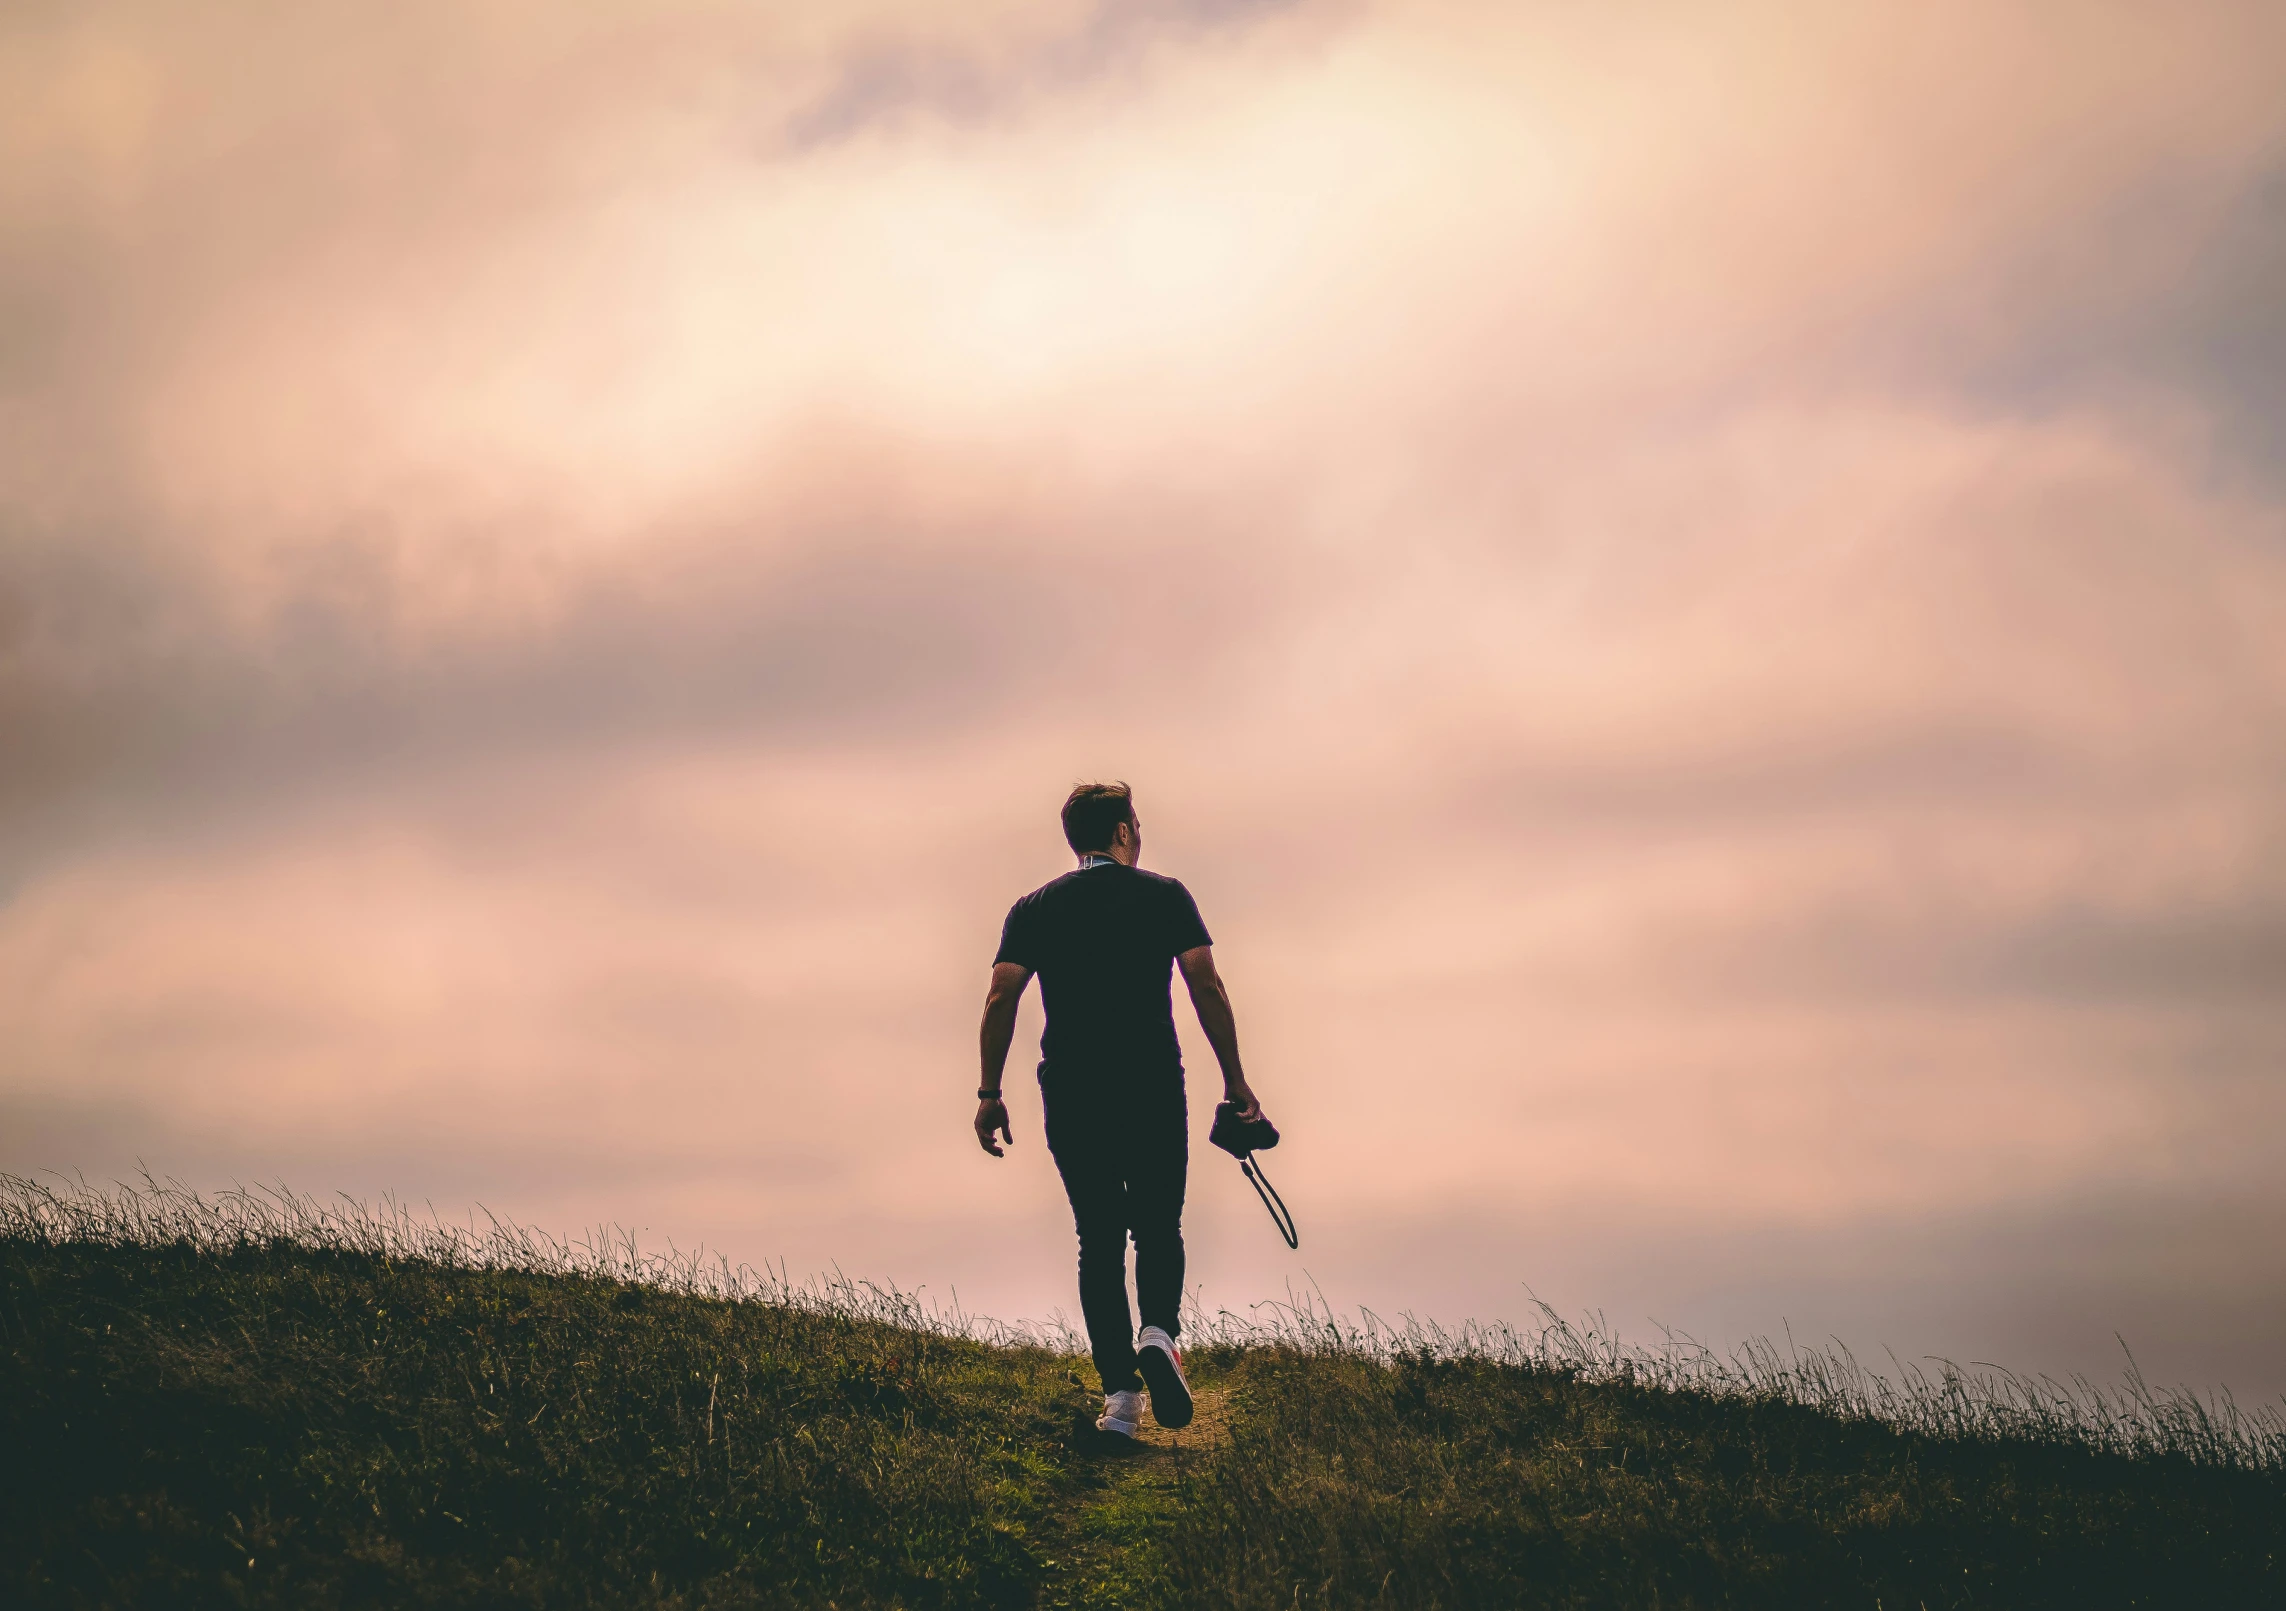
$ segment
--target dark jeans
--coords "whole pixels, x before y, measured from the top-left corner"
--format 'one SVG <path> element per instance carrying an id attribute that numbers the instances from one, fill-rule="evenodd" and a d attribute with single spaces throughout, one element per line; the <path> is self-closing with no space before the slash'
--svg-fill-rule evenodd
<path id="1" fill-rule="evenodd" d="M 1178 1334 L 1185 1258 L 1180 1224 L 1187 1179 L 1187 1113 L 1180 1067 L 1142 1076 L 1112 1075 L 1093 1069 L 1070 1077 L 1043 1064 L 1041 1074 L 1047 1140 L 1071 1203 L 1079 1245 L 1078 1269 L 1081 1304 L 1095 1364 L 1107 1393 L 1141 1388 L 1135 1365 L 1135 1321 L 1128 1304 L 1125 1251 L 1131 1233 L 1136 1248 L 1135 1275 L 1141 1323 Z"/>

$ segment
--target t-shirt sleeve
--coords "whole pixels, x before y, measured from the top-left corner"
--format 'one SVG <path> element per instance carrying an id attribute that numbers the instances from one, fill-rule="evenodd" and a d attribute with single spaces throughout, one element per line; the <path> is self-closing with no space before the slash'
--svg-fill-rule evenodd
<path id="1" fill-rule="evenodd" d="M 1004 922 L 1003 931 L 994 964 L 1013 963 L 1035 973 L 1040 970 L 1037 937 L 1038 926 L 1029 902 L 1019 901 L 1010 910 Z"/>
<path id="2" fill-rule="evenodd" d="M 1167 915 L 1168 928 L 1167 949 L 1170 955 L 1177 955 L 1212 943 L 1193 897 L 1180 882 L 1170 881 Z"/>

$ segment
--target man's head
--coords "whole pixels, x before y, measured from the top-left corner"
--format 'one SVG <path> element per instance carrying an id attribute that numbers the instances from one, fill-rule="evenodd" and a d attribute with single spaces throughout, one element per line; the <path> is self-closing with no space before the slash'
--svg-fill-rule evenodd
<path id="1" fill-rule="evenodd" d="M 1139 823 L 1135 815 L 1131 791 L 1124 782 L 1078 784 L 1071 792 L 1062 809 L 1062 823 L 1067 842 L 1075 853 L 1111 853 L 1132 864 L 1140 845 Z"/>

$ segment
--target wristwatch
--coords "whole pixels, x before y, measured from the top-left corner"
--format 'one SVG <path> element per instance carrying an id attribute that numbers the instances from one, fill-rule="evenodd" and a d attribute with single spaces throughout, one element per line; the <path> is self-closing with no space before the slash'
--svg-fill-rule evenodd
<path id="1" fill-rule="evenodd" d="M 1003 1093 L 998 1090 L 979 1089 L 977 1093 L 979 1100 L 999 1100 Z"/>

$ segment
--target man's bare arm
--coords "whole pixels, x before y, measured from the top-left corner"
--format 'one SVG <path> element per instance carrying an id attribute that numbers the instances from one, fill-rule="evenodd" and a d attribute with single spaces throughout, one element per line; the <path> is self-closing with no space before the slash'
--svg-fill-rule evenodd
<path id="1" fill-rule="evenodd" d="M 1203 1030 L 1222 1068 L 1226 1100 L 1237 1103 L 1245 1117 L 1259 1115 L 1259 1105 L 1245 1078 L 1238 1049 L 1234 1015 L 1226 986 L 1219 976 L 1210 944 L 1181 953 L 1177 959 Z"/>
<path id="2" fill-rule="evenodd" d="M 1013 1134 L 1005 1103 L 1000 1095 L 1006 1060 L 1012 1044 L 1019 1002 L 1033 973 L 1019 964 L 1002 962 L 993 966 L 980 1031 L 981 1078 L 978 1090 L 993 1093 L 990 1097 L 980 1096 L 974 1127 L 981 1146 L 994 1157 L 1005 1155 L 995 1132 L 1012 1146 Z"/>

